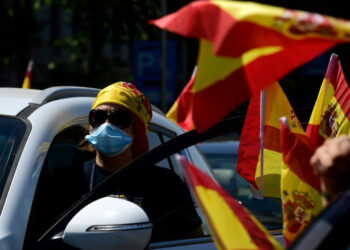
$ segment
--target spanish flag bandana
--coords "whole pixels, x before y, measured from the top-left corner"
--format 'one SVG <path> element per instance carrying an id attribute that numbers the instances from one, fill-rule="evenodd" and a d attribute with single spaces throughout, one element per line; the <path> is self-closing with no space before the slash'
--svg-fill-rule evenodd
<path id="1" fill-rule="evenodd" d="M 102 104 L 109 103 L 114 103 L 122 106 L 129 110 L 131 113 L 135 122 L 135 127 L 136 131 L 133 145 L 136 156 L 148 151 L 148 141 L 146 135 L 149 130 L 149 125 L 152 115 L 152 111 L 150 102 L 146 98 L 143 93 L 136 88 L 133 84 L 125 82 L 120 81 L 112 84 L 106 87 L 99 92 L 91 108 L 94 109 Z"/>

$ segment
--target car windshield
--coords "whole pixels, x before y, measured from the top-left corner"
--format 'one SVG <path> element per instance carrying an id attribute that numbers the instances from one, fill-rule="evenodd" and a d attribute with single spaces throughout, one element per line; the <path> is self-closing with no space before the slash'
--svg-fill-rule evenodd
<path id="1" fill-rule="evenodd" d="M 26 129 L 26 124 L 21 120 L 16 118 L 6 117 L 0 117 L 0 195 L 2 195 L 4 188 L 9 172 L 18 152 L 19 147 L 23 139 Z"/>

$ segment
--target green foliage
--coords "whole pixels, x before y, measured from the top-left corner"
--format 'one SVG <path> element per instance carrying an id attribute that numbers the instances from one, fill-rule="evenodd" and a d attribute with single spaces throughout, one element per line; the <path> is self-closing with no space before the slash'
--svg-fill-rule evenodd
<path id="1" fill-rule="evenodd" d="M 0 39 L 0 70 L 6 66 L 15 76 L 16 86 L 21 85 L 27 63 L 30 59 L 34 59 L 34 77 L 33 86 L 37 88 L 46 88 L 49 81 L 51 85 L 68 84 L 85 84 L 95 85 L 99 83 L 103 85 L 124 78 L 132 79 L 131 68 L 131 54 L 132 42 L 137 40 L 160 39 L 160 30 L 148 24 L 148 20 L 160 17 L 160 1 L 144 0 L 137 1 L 111 0 L 101 0 L 97 1 L 87 0 L 10 0 L 0 2 L 0 30 L 2 39 Z M 0 76 L 0 83 L 9 81 Z"/>

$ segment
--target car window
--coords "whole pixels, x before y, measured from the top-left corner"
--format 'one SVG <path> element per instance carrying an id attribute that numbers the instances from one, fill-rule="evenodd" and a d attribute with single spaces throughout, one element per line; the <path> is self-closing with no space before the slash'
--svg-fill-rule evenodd
<path id="1" fill-rule="evenodd" d="M 150 150 L 158 146 L 162 143 L 163 143 L 162 136 L 159 132 L 158 133 L 154 127 L 153 129 L 149 131 L 148 135 L 147 135 L 149 143 L 149 148 Z M 167 158 L 158 163 L 158 166 L 165 168 L 171 169 L 170 168 L 170 167 L 168 159 Z"/>
<path id="2" fill-rule="evenodd" d="M 215 143 L 213 153 L 218 149 L 220 153 L 211 155 L 206 151 L 207 160 L 216 179 L 220 184 L 227 191 L 242 204 L 263 224 L 270 230 L 282 230 L 282 216 L 281 203 L 279 199 L 265 198 L 261 200 L 254 198 L 248 182 L 239 175 L 236 171 L 236 163 L 237 161 L 236 152 L 238 144 L 232 145 L 231 143 L 224 147 L 232 147 L 232 150 L 226 150 L 232 153 L 227 155 L 223 154 L 225 150 L 218 148 L 220 146 Z M 210 232 L 204 217 L 195 201 L 193 199 L 194 206 L 202 220 L 202 224 L 201 224 L 203 235 L 209 235 Z M 194 162 L 189 157 L 189 148 L 185 148 L 176 153 L 182 154 L 191 162 L 201 169 L 206 168 L 200 161 Z M 175 173 L 179 175 L 183 180 L 183 176 L 181 172 L 180 167 L 175 159 L 175 154 L 168 156 L 172 163 Z M 202 148 L 203 144 L 201 143 L 197 143 L 198 148 Z"/>
<path id="3" fill-rule="evenodd" d="M 149 148 L 152 149 L 158 146 L 162 143 L 161 138 L 161 137 L 156 131 L 152 130 L 147 134 L 147 135 L 149 143 Z"/>
<path id="4" fill-rule="evenodd" d="M 180 169 L 179 168 L 178 164 L 176 164 L 175 155 L 170 155 L 168 158 L 169 161 L 171 166 L 172 166 L 172 170 L 184 181 L 184 176 Z M 181 150 L 181 154 L 185 156 L 186 158 L 190 158 L 188 153 L 187 150 L 183 150 L 182 152 Z M 165 142 L 169 141 L 171 139 L 175 137 L 170 137 L 166 135 L 163 135 L 164 141 Z"/>
<path id="5" fill-rule="evenodd" d="M 151 129 L 148 135 L 149 144 L 151 149 L 152 149 L 158 146 L 162 143 L 166 142 L 170 140 L 177 135 L 173 132 L 165 129 L 165 128 L 157 126 L 153 124 Z M 175 159 L 175 153 L 156 163 L 157 166 L 165 168 L 170 170 L 179 177 L 189 192 L 187 185 L 185 182 L 184 176 L 180 169 L 180 168 Z M 194 207 L 201 221 L 204 221 L 204 216 L 201 213 L 196 203 L 192 197 L 193 208 Z M 201 225 L 200 234 L 201 236 L 205 235 L 209 235 L 209 230 L 204 222 Z M 184 149 L 179 152 L 183 155 L 190 161 L 190 154 L 187 149 Z M 171 240 L 181 240 L 187 237 L 180 236 Z M 160 242 L 152 240 L 152 243 Z M 166 216 L 163 220 L 167 220 Z M 160 196 L 159 199 L 163 199 Z"/>
<path id="6" fill-rule="evenodd" d="M 25 243 L 25 248 L 29 248 L 48 227 L 67 209 L 73 204 L 73 200 L 59 206 L 51 207 L 52 202 L 49 201 L 56 198 L 54 197 L 59 185 L 63 186 L 62 191 L 64 193 L 64 183 L 59 183 L 55 182 L 55 175 L 60 172 L 60 168 L 77 166 L 81 161 L 88 160 L 91 154 L 78 150 L 78 146 L 86 133 L 86 128 L 79 126 L 74 126 L 64 130 L 55 136 L 51 144 L 44 162 L 38 182 L 37 187 L 32 206 L 31 213 L 27 228 Z M 81 197 L 77 197 L 76 201 Z"/>
<path id="7" fill-rule="evenodd" d="M 195 239 L 196 238 L 210 235 L 210 233 L 205 221 L 204 215 L 201 212 L 193 196 L 191 196 L 191 199 L 192 205 L 195 211 L 196 216 L 198 216 L 200 220 L 200 225 L 196 230 L 196 231 L 190 234 L 184 235 L 179 235 L 179 237 L 174 238 L 171 240 L 175 240 L 179 241 L 191 238 L 191 239 Z M 180 154 L 187 158 L 190 162 L 192 160 L 188 157 L 189 155 L 188 148 L 184 149 L 166 157 L 171 161 L 172 167 L 171 171 L 173 171 L 174 175 L 178 176 L 181 181 L 186 188 L 187 192 L 191 195 L 191 193 L 188 187 L 183 174 L 178 163 L 175 158 L 175 154 Z M 149 243 L 151 243 L 150 247 L 152 248 L 154 243 L 158 247 L 163 245 L 159 245 L 159 241 L 153 241 L 153 240 Z M 163 219 L 165 221 L 169 218 L 165 217 L 160 221 L 161 224 Z M 177 206 L 174 206 L 174 211 L 178 210 Z M 173 216 L 170 212 L 169 217 Z M 157 165 L 160 163 L 158 162 L 155 164 Z M 160 196 L 159 199 L 163 199 Z"/>
<path id="8" fill-rule="evenodd" d="M 8 117 L 0 117 L 0 198 L 2 196 L 8 176 L 20 146 L 23 141 L 27 126 L 25 122 L 19 119 Z"/>
<path id="9" fill-rule="evenodd" d="M 154 124 L 151 124 L 149 133 L 147 135 L 149 143 L 149 148 L 150 150 L 154 148 L 176 136 L 176 133 L 167 129 L 163 127 L 158 126 Z M 173 170 L 172 160 L 168 157 L 157 163 L 157 166 Z"/>

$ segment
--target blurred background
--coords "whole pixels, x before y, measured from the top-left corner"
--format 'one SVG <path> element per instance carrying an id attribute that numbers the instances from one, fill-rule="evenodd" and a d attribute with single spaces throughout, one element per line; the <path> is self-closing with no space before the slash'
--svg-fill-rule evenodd
<path id="1" fill-rule="evenodd" d="M 175 11 L 191 1 L 185 0 L 168 1 L 164 0 L 59 0 L 0 0 L 0 87 L 21 87 L 23 82 L 28 62 L 33 59 L 32 88 L 43 89 L 52 86 L 69 85 L 102 88 L 111 83 L 122 80 L 131 82 L 144 92 L 151 102 L 166 112 L 170 107 L 189 79 L 196 63 L 198 46 L 198 40 L 181 37 L 159 29 L 147 23 L 150 19 L 155 19 Z M 301 120 L 309 118 L 309 112 L 300 112 L 306 108 L 313 108 L 331 53 L 337 53 L 341 61 L 346 77 L 350 69 L 350 45 L 338 46 L 305 65 L 293 71 L 280 81 L 292 105 Z M 307 0 L 282 0 L 278 1 L 257 1 L 262 3 L 320 13 L 350 20 L 350 15 L 345 3 L 339 0 L 325 0 L 321 1 Z M 247 105 L 243 103 L 233 114 L 243 113 Z"/>

